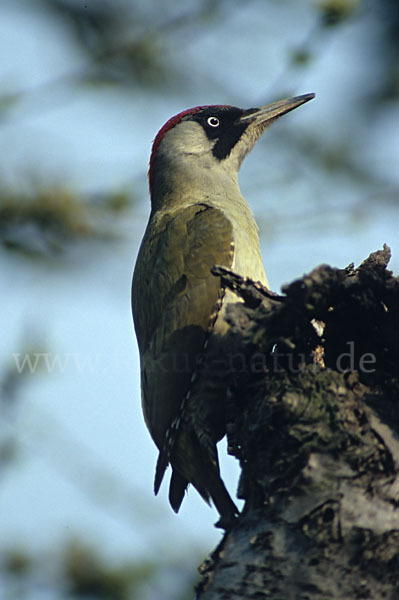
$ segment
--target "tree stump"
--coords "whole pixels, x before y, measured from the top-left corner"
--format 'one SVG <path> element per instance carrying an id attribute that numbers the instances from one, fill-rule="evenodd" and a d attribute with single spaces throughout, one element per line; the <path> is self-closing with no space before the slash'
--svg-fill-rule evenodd
<path id="1" fill-rule="evenodd" d="M 342 270 L 323 265 L 283 288 L 283 295 L 279 296 L 221 267 L 215 267 L 214 274 L 222 277 L 223 284 L 241 295 L 243 302 L 229 305 L 226 317 L 230 324 L 230 384 L 228 392 L 227 431 L 229 452 L 239 459 L 242 471 L 238 494 L 245 502 L 243 513 L 210 557 L 199 567 L 202 578 L 196 589 L 196 600 L 246 600 L 397 599 L 399 593 L 399 281 L 387 268 L 391 251 L 385 245 L 383 250 L 375 252 L 356 269 L 352 265 Z"/>

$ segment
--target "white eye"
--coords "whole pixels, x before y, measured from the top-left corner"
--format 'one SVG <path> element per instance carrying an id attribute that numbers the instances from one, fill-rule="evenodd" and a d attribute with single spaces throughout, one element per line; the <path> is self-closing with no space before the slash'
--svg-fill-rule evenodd
<path id="1" fill-rule="evenodd" d="M 218 127 L 220 123 L 220 122 L 218 118 L 214 116 L 210 116 L 207 120 L 207 124 L 212 127 Z"/>

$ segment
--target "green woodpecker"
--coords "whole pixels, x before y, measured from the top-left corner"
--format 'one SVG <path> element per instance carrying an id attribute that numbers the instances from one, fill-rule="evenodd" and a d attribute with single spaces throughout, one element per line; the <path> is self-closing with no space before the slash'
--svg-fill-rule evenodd
<path id="1" fill-rule="evenodd" d="M 211 266 L 218 264 L 268 285 L 261 257 L 257 226 L 250 209 L 239 189 L 238 172 L 242 161 L 268 126 L 277 118 L 314 98 L 314 94 L 308 94 L 245 110 L 231 106 L 202 106 L 186 110 L 171 118 L 159 131 L 153 143 L 149 173 L 151 200 L 151 214 L 139 252 L 133 277 L 132 296 L 133 317 L 140 352 L 142 404 L 145 421 L 159 452 L 154 487 L 157 494 L 168 463 L 172 466 L 169 494 L 171 507 L 178 513 L 187 486 L 190 482 L 206 501 L 212 500 L 221 516 L 217 526 L 229 528 L 238 512 L 219 474 L 216 444 L 226 434 L 224 362 L 227 350 L 222 342 L 228 325 L 223 317 L 225 303 L 239 300 L 232 292 L 223 290 L 220 279 L 211 274 Z"/>

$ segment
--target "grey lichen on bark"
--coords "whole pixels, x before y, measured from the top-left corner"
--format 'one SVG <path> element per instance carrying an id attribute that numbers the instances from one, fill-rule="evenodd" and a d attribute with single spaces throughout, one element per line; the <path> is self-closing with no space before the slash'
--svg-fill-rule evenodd
<path id="1" fill-rule="evenodd" d="M 229 451 L 240 461 L 242 472 L 238 495 L 245 500 L 244 510 L 237 523 L 210 557 L 201 566 L 202 579 L 197 588 L 197 600 L 256 599 L 393 599 L 399 597 L 399 282 L 387 268 L 390 256 L 389 247 L 374 253 L 357 268 L 335 269 L 324 265 L 284 288 L 282 296 L 277 296 L 222 268 L 214 269 L 225 285 L 237 290 L 245 302 L 229 305 L 226 317 L 230 323 L 230 380 L 227 422 Z"/>

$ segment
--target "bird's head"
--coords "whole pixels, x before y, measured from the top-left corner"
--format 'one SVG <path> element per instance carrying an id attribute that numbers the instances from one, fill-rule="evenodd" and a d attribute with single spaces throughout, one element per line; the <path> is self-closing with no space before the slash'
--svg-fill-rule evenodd
<path id="1" fill-rule="evenodd" d="M 243 160 L 264 131 L 274 120 L 314 98 L 315 94 L 312 93 L 282 100 L 257 108 L 243 109 L 227 105 L 214 105 L 200 106 L 186 110 L 174 116 L 165 123 L 154 139 L 150 161 L 149 176 L 150 190 L 152 194 L 157 186 L 167 187 L 167 180 L 174 178 L 176 171 L 180 176 L 184 171 L 188 176 L 204 169 L 211 170 L 216 174 L 221 173 L 229 175 L 235 178 Z"/>

